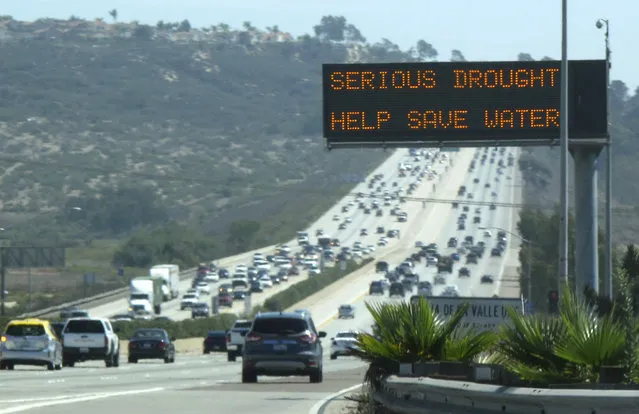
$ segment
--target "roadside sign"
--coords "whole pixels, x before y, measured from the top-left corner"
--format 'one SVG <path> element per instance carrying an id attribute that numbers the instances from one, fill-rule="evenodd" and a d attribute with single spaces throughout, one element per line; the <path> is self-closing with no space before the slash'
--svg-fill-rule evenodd
<path id="1" fill-rule="evenodd" d="M 475 329 L 479 331 L 497 330 L 499 326 L 505 323 L 509 323 L 509 318 L 506 311 L 507 307 L 512 307 L 517 311 L 523 313 L 523 307 L 521 299 L 517 298 L 489 298 L 467 297 L 457 297 L 425 296 L 425 298 L 439 316 L 446 319 L 453 315 L 457 309 L 464 303 L 469 303 L 470 306 L 461 322 L 461 327 L 466 327 Z M 411 301 L 416 300 L 420 296 L 412 296 Z"/>
<path id="2" fill-rule="evenodd" d="M 444 147 L 439 150 L 442 152 L 460 152 L 460 148 L 458 147 Z"/>

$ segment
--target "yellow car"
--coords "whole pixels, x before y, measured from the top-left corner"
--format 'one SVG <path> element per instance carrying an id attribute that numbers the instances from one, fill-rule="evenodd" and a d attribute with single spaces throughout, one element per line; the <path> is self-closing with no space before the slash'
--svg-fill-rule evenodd
<path id="1" fill-rule="evenodd" d="M 0 338 L 0 369 L 14 370 L 15 365 L 35 365 L 46 366 L 48 370 L 60 370 L 62 366 L 62 346 L 61 341 L 56 335 L 55 331 L 49 321 L 37 319 L 26 319 L 22 320 L 14 320 L 9 322 L 3 334 Z"/>

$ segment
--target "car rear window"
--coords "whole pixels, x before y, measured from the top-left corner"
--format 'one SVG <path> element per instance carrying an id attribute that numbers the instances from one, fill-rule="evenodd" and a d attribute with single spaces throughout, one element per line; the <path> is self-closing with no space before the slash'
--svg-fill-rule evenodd
<path id="1" fill-rule="evenodd" d="M 233 327 L 235 329 L 248 329 L 251 327 L 252 323 L 252 321 L 246 321 L 242 322 L 236 322 Z"/>
<path id="2" fill-rule="evenodd" d="M 163 332 L 158 330 L 138 330 L 133 334 L 133 338 L 136 339 L 164 339 L 165 336 Z"/>
<path id="3" fill-rule="evenodd" d="M 341 332 L 336 335 L 336 338 L 357 338 L 357 334 L 353 332 Z"/>
<path id="4" fill-rule="evenodd" d="M 309 329 L 305 320 L 293 318 L 257 318 L 253 325 L 253 331 L 266 334 L 292 334 L 301 333 Z"/>
<path id="5" fill-rule="evenodd" d="M 45 335 L 45 331 L 44 326 L 35 324 L 13 324 L 8 326 L 6 330 L 6 335 L 11 336 L 17 337 L 30 336 L 40 336 Z"/>
<path id="6" fill-rule="evenodd" d="M 92 334 L 103 333 L 105 332 L 101 321 L 97 320 L 69 320 L 65 328 L 64 333 L 88 333 Z"/>

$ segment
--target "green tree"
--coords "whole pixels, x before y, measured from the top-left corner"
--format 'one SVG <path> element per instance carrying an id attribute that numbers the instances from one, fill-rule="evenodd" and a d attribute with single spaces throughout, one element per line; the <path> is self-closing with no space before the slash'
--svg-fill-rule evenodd
<path id="1" fill-rule="evenodd" d="M 117 21 L 118 17 L 118 13 L 117 9 L 114 8 L 107 13 L 112 17 L 113 21 Z"/>
<path id="2" fill-rule="evenodd" d="M 347 24 L 346 18 L 342 16 L 338 16 L 328 15 L 321 18 L 320 24 L 314 26 L 315 35 L 322 41 L 344 41 Z"/>
<path id="3" fill-rule="evenodd" d="M 438 55 L 437 51 L 432 45 L 424 40 L 419 40 L 417 43 L 416 48 L 418 56 L 421 60 L 431 59 L 435 59 Z"/>

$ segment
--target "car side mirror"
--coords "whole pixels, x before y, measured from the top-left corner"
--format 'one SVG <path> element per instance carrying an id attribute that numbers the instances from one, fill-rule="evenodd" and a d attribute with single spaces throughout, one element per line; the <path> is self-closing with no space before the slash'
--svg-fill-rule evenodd
<path id="1" fill-rule="evenodd" d="M 176 341 L 176 337 L 171 337 L 170 340 L 171 342 L 175 342 Z"/>
<path id="2" fill-rule="evenodd" d="M 318 335 L 320 337 L 318 338 L 323 338 L 327 336 L 327 333 L 323 331 L 320 331 Z"/>

